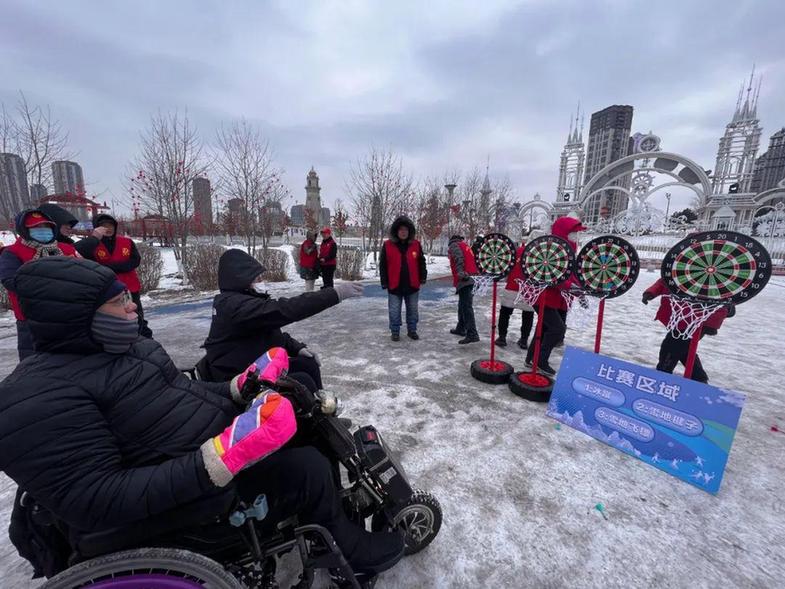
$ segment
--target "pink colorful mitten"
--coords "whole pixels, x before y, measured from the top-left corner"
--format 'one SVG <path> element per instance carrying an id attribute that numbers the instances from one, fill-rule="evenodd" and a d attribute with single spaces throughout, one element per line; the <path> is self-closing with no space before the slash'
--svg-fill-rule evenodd
<path id="1" fill-rule="evenodd" d="M 258 358 L 242 373 L 233 378 L 230 386 L 233 399 L 239 403 L 248 402 L 256 395 L 258 391 L 252 391 L 250 396 L 243 394 L 243 388 L 249 376 L 253 374 L 256 380 L 262 383 L 275 383 L 278 378 L 287 374 L 289 366 L 289 361 L 288 354 L 284 348 L 280 347 L 274 347 Z"/>

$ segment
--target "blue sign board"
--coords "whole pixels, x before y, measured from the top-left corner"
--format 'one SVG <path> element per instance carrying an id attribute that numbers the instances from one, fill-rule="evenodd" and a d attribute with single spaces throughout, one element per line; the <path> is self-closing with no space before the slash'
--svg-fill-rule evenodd
<path id="1" fill-rule="evenodd" d="M 745 400 L 744 395 L 598 354 L 568 347 L 563 358 L 547 411 L 548 415 L 564 423 L 668 473 L 711 493 L 718 492 L 733 439 Z"/>

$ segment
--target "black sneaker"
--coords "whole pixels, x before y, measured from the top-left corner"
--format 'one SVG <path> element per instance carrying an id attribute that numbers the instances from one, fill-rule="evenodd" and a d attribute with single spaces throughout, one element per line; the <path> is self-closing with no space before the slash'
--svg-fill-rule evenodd
<path id="1" fill-rule="evenodd" d="M 400 334 L 398 333 L 392 333 L 391 336 L 391 340 L 395 342 L 401 341 L 400 340 Z"/>
<path id="2" fill-rule="evenodd" d="M 505 347 L 507 346 L 507 342 L 505 337 L 498 337 L 495 341 L 496 346 Z"/>
<path id="3" fill-rule="evenodd" d="M 555 376 L 556 374 L 556 370 L 547 363 L 541 363 L 539 364 L 538 365 L 538 371 L 548 375 L 551 376 Z"/>
<path id="4" fill-rule="evenodd" d="M 480 341 L 480 339 L 478 335 L 474 336 L 467 336 L 463 339 L 459 340 L 458 344 L 466 344 L 478 342 Z"/>
<path id="5" fill-rule="evenodd" d="M 524 366 L 529 369 L 531 369 L 533 365 L 532 360 L 528 359 L 526 359 L 524 363 Z"/>
<path id="6" fill-rule="evenodd" d="M 466 336 L 466 332 L 465 331 L 461 331 L 457 329 L 450 329 L 450 333 L 454 335 L 461 336 Z"/>
<path id="7" fill-rule="evenodd" d="M 528 346 L 526 341 L 522 339 L 518 339 L 516 343 L 520 349 L 528 349 Z"/>
<path id="8" fill-rule="evenodd" d="M 406 333 L 408 337 L 413 340 L 418 340 L 420 339 L 419 336 L 416 331 L 410 331 Z"/>

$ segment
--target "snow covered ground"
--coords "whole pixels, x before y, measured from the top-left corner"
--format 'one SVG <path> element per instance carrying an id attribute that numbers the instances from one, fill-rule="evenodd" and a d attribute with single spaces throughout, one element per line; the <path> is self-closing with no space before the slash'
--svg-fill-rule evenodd
<path id="1" fill-rule="evenodd" d="M 343 398 L 356 424 L 374 423 L 397 450 L 415 485 L 434 493 L 441 500 L 445 519 L 441 534 L 426 551 L 403 561 L 379 580 L 378 588 L 515 587 L 778 587 L 785 576 L 785 504 L 783 500 L 785 435 L 770 430 L 773 425 L 785 430 L 785 397 L 782 386 L 785 279 L 776 277 L 759 296 L 738 308 L 737 317 L 727 321 L 717 337 L 703 339 L 700 350 L 712 383 L 746 393 L 747 399 L 721 491 L 714 497 L 567 427 L 555 428 L 555 422 L 545 416 L 545 406 L 528 403 L 512 395 L 507 388 L 481 384 L 469 376 L 469 362 L 488 355 L 489 296 L 475 301 L 483 342 L 463 347 L 447 331 L 455 324 L 457 300 L 448 281 L 435 281 L 420 295 L 421 341 L 390 342 L 385 297 L 376 284 L 368 286 L 364 299 L 352 299 L 291 327 L 290 332 L 323 355 L 325 384 Z M 657 304 L 641 305 L 640 294 L 658 275 L 644 271 L 630 293 L 607 303 L 603 353 L 652 367 L 664 332 L 653 319 Z M 156 335 L 180 366 L 194 364 L 210 324 L 210 299 L 204 297 L 150 309 L 149 321 Z M 0 576 L 3 587 L 28 587 L 29 569 L 5 538 L 0 543 Z M 13 369 L 16 358 L 10 328 L 0 338 L 0 377 Z M 13 494 L 13 484 L 0 474 L 0 528 L 5 531 Z M 568 331 L 568 343 L 590 349 L 594 332 Z M 501 358 L 522 369 L 523 355 L 515 346 L 500 351 Z M 606 506 L 607 520 L 593 507 L 600 502 Z M 280 286 L 294 294 L 300 281 Z M 511 328 L 518 329 L 519 314 L 514 314 Z"/>

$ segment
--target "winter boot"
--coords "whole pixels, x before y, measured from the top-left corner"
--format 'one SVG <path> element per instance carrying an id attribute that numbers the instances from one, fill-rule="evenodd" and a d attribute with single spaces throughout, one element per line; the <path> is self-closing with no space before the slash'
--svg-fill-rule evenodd
<path id="1" fill-rule="evenodd" d="M 495 344 L 498 346 L 502 347 L 506 347 L 507 345 L 506 337 L 500 336 L 496 339 Z"/>
<path id="2" fill-rule="evenodd" d="M 518 339 L 516 343 L 520 349 L 524 349 L 522 350 L 528 349 L 528 346 L 526 340 L 522 339 Z"/>
<path id="3" fill-rule="evenodd" d="M 538 363 L 538 372 L 541 372 L 550 376 L 556 376 L 556 370 L 546 362 L 541 362 L 543 363 Z"/>
<path id="4" fill-rule="evenodd" d="M 415 340 L 415 341 L 420 339 L 419 336 L 416 331 L 410 331 L 406 333 L 408 334 L 407 335 L 410 339 Z"/>
<path id="5" fill-rule="evenodd" d="M 469 336 L 468 335 L 464 338 L 462 339 L 457 343 L 462 344 L 466 344 L 478 342 L 480 341 L 479 335 Z"/>
<path id="6" fill-rule="evenodd" d="M 397 342 L 400 341 L 400 334 L 398 333 L 392 333 L 391 335 L 391 339 L 393 342 Z"/>
<path id="7" fill-rule="evenodd" d="M 355 573 L 374 576 L 392 567 L 403 557 L 405 545 L 403 533 L 399 530 L 388 532 L 369 532 L 347 522 L 341 531 L 334 534 L 335 539 Z"/>
<path id="8" fill-rule="evenodd" d="M 459 330 L 456 328 L 452 329 L 450 329 L 450 333 L 457 336 L 466 336 L 466 332 L 464 331 Z"/>

